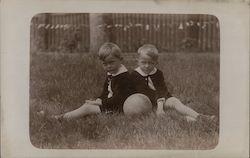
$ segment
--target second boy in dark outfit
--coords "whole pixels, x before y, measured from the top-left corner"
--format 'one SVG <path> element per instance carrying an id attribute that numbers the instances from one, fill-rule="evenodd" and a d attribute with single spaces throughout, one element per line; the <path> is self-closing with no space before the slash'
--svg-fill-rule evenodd
<path id="1" fill-rule="evenodd" d="M 158 69 L 156 67 L 158 60 L 158 52 L 157 48 L 153 45 L 149 44 L 146 44 L 141 47 L 138 50 L 139 57 L 138 58 L 138 68 L 137 68 L 131 73 L 132 83 L 136 88 L 137 92 L 144 94 L 149 97 L 158 115 L 166 113 L 163 111 L 169 109 L 167 108 L 172 108 L 174 109 L 185 117 L 187 121 L 195 121 L 200 118 L 203 119 L 207 119 L 211 120 L 215 118 L 215 116 L 204 115 L 199 113 L 198 113 L 189 107 L 183 104 L 180 100 L 175 97 L 171 96 L 171 95 L 168 91 L 164 81 L 164 77 L 162 72 Z"/>

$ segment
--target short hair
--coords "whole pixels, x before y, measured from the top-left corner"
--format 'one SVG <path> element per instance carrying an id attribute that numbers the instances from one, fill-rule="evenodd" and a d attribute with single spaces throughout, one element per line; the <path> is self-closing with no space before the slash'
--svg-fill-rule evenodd
<path id="1" fill-rule="evenodd" d="M 139 55 L 144 54 L 145 54 L 150 57 L 153 59 L 151 60 L 157 61 L 158 59 L 159 53 L 157 48 L 155 48 L 157 47 L 151 44 L 145 44 L 138 49 L 138 53 Z"/>
<path id="2" fill-rule="evenodd" d="M 107 42 L 105 43 L 99 48 L 98 55 L 100 60 L 104 61 L 106 58 L 107 57 L 110 55 L 111 55 L 121 60 L 123 59 L 122 54 L 122 52 L 118 45 L 115 44 L 111 42 Z"/>

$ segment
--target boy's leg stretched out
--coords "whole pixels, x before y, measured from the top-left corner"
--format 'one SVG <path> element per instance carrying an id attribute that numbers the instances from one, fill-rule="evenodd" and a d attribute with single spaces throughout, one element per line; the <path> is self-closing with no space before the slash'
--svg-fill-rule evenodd
<path id="1" fill-rule="evenodd" d="M 195 121 L 200 114 L 195 111 L 189 107 L 185 105 L 178 99 L 174 97 L 171 97 L 166 100 L 164 105 L 164 109 L 168 108 L 172 108 L 176 110 L 178 112 L 186 117 L 186 119 L 191 121 Z"/>
<path id="2" fill-rule="evenodd" d="M 55 116 L 56 119 L 60 118 L 68 120 L 77 119 L 84 116 L 88 115 L 101 113 L 100 107 L 99 106 L 86 103 L 84 104 L 80 107 L 79 108 L 69 112 L 65 113 L 64 114 Z"/>
<path id="3" fill-rule="evenodd" d="M 207 120 L 211 121 L 216 119 L 217 118 L 213 115 L 207 115 L 201 114 L 195 111 L 191 108 L 185 105 L 178 99 L 174 97 L 171 97 L 166 100 L 164 105 L 164 109 L 168 108 L 172 108 L 174 109 L 181 114 L 184 115 L 187 121 L 192 121 L 203 120 Z"/>

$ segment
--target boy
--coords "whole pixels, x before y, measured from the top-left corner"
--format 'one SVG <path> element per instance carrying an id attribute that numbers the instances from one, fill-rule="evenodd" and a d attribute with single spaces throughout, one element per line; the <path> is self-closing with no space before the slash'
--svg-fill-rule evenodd
<path id="1" fill-rule="evenodd" d="M 135 92 L 135 90 L 130 83 L 130 76 L 125 66 L 121 63 L 123 59 L 121 53 L 122 53 L 120 49 L 116 44 L 109 42 L 102 44 L 99 50 L 98 54 L 99 58 L 103 63 L 103 67 L 107 74 L 106 80 L 105 80 L 102 93 L 96 100 L 86 100 L 82 106 L 75 110 L 68 112 L 64 114 L 54 116 L 57 119 L 65 119 L 67 120 L 76 119 L 80 117 L 92 114 L 96 114 L 101 112 L 110 113 L 116 112 L 120 113 L 123 112 L 123 104 L 128 96 L 129 96 Z"/>
<path id="2" fill-rule="evenodd" d="M 158 52 L 157 48 L 153 45 L 149 44 L 146 44 L 141 47 L 138 50 L 139 57 L 138 58 L 138 67 L 131 73 L 131 77 L 133 85 L 136 87 L 137 92 L 144 94 L 149 97 L 153 105 L 154 110 L 156 107 L 156 114 L 158 115 L 165 114 L 164 109 L 171 108 L 175 109 L 178 112 L 183 115 L 184 115 L 188 122 L 189 121 L 195 121 L 200 118 L 203 119 L 207 119 L 211 120 L 215 118 L 215 116 L 209 116 L 197 113 L 197 112 L 187 106 L 186 106 L 179 100 L 171 95 L 168 91 L 164 81 L 164 77 L 162 71 L 161 71 L 155 67 L 158 61 Z"/>

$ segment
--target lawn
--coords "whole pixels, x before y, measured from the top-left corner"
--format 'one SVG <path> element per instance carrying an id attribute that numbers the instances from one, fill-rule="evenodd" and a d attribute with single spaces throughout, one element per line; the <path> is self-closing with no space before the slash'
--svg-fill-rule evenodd
<path id="1" fill-rule="evenodd" d="M 35 147 L 49 149 L 59 149 L 63 148 L 72 149 L 211 149 L 215 148 L 218 143 L 219 133 L 219 119 L 216 123 L 204 122 L 199 121 L 194 123 L 187 123 L 181 115 L 172 110 L 167 111 L 165 115 L 161 117 L 157 117 L 152 113 L 140 116 L 108 115 L 102 114 L 84 117 L 78 120 L 72 121 L 59 121 L 51 119 L 50 116 L 72 110 L 82 105 L 86 99 L 94 98 L 99 95 L 104 81 L 105 74 L 102 70 L 102 66 L 95 55 L 85 54 L 68 54 L 43 53 L 39 54 L 32 54 L 30 62 L 30 138 L 31 142 Z M 201 113 L 215 115 L 219 118 L 219 73 L 220 63 L 219 54 L 211 53 L 202 53 L 198 54 L 188 53 L 162 53 L 160 59 L 158 67 L 164 72 L 166 82 L 170 92 L 188 106 Z M 125 54 L 124 64 L 131 70 L 136 67 L 136 62 L 134 54 Z M 44 115 L 40 112 L 43 111 Z"/>

